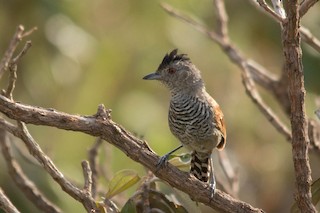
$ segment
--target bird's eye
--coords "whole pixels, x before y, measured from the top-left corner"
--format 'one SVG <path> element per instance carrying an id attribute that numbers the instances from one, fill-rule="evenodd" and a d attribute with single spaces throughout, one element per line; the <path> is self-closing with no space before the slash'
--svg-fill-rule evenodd
<path id="1" fill-rule="evenodd" d="M 169 68 L 168 71 L 169 74 L 172 74 L 176 72 L 176 69 L 172 68 Z"/>

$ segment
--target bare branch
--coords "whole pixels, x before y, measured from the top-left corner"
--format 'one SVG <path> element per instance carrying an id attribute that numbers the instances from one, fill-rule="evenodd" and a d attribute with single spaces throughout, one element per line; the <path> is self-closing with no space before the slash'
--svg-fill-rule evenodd
<path id="1" fill-rule="evenodd" d="M 314 6 L 314 4 L 315 4 L 320 0 L 303 0 L 300 4 L 299 10 L 299 14 L 301 18 L 305 15 L 312 6 Z"/>
<path id="2" fill-rule="evenodd" d="M 310 30 L 301 25 L 299 29 L 301 34 L 301 37 L 306 43 L 317 51 L 320 52 L 320 42 L 310 31 Z M 265 12 L 273 18 L 273 20 L 274 20 L 280 23 L 284 23 L 284 20 L 286 19 L 282 19 L 281 16 L 274 12 L 269 8 L 270 9 L 266 9 L 268 6 L 265 1 L 266 0 L 258 0 L 258 1 L 261 6 L 258 6 L 255 0 L 249 0 L 249 2 L 253 4 L 255 6 L 261 11 Z M 266 12 L 270 10 L 272 11 L 270 12 Z"/>
<path id="3" fill-rule="evenodd" d="M 265 12 L 280 23 L 283 23 L 285 19 L 279 14 L 270 8 L 266 2 L 264 1 L 266 0 L 257 0 L 258 3 Z M 256 4 L 255 1 L 252 1 L 253 4 Z"/>
<path id="4" fill-rule="evenodd" d="M 23 48 L 14 59 L 12 59 L 11 63 L 13 64 L 17 64 L 20 59 L 24 56 L 32 45 L 31 41 L 27 41 L 24 46 Z"/>
<path id="5" fill-rule="evenodd" d="M 86 195 L 91 197 L 92 196 L 91 191 L 92 193 L 92 173 L 89 162 L 87 161 L 82 161 L 82 166 L 84 178 L 84 186 L 83 190 Z"/>
<path id="6" fill-rule="evenodd" d="M 145 141 L 140 140 L 122 127 L 109 119 L 101 119 L 94 116 L 83 116 L 73 115 L 39 107 L 34 107 L 14 102 L 7 98 L 0 96 L 0 111 L 9 117 L 13 119 L 37 125 L 53 126 L 62 129 L 82 132 L 96 137 L 100 137 L 117 147 L 132 159 L 147 167 L 160 178 L 166 181 L 172 186 L 190 195 L 191 198 L 199 202 L 201 202 L 219 211 L 228 212 L 262 212 L 262 210 L 255 208 L 248 204 L 233 198 L 217 189 L 214 199 L 210 199 L 211 191 L 205 183 L 197 180 L 189 174 L 181 171 L 175 167 L 169 164 L 169 165 L 159 170 L 156 169 L 159 158 L 148 146 Z M 51 174 L 64 190 L 71 194 L 75 199 L 84 198 L 80 190 L 76 188 L 65 179 L 61 177 L 60 173 L 50 161 L 41 157 L 40 161 L 44 164 L 44 168 Z M 2 119 L 0 119 L 0 126 L 18 137 L 22 138 L 32 144 L 32 139 L 14 128 Z M 38 154 L 40 151 L 38 146 L 37 149 L 32 148 L 31 153 L 35 154 L 39 159 Z"/>
<path id="7" fill-rule="evenodd" d="M 39 28 L 36 27 L 34 27 L 29 30 L 23 33 L 22 32 L 21 38 L 22 38 L 26 37 L 30 35 Z"/>
<path id="8" fill-rule="evenodd" d="M 9 79 L 9 83 L 4 95 L 12 100 L 13 100 L 13 91 L 15 87 L 15 85 L 17 78 L 17 64 L 10 64 L 9 68 L 10 72 Z"/>
<path id="9" fill-rule="evenodd" d="M 18 121 L 19 127 L 13 125 L 3 119 L 0 119 L 0 126 L 4 129 L 22 140 L 25 144 L 28 149 L 30 154 L 34 156 L 35 158 L 42 166 L 48 173 L 60 186 L 60 187 L 72 197 L 78 201 L 82 203 L 87 210 L 95 209 L 98 211 L 96 207 L 95 202 L 92 198 L 87 196 L 83 191 L 78 188 L 65 178 L 63 174 L 59 171 L 50 158 L 43 152 L 38 144 L 37 144 L 29 133 L 24 123 Z M 16 119 L 19 120 L 21 119 Z"/>
<path id="10" fill-rule="evenodd" d="M 228 21 L 228 17 L 223 0 L 216 0 L 214 1 L 213 1 L 215 6 L 217 15 L 216 14 L 217 26 L 218 26 L 216 32 L 217 30 L 217 34 L 222 38 L 226 39 L 225 43 L 226 42 L 229 42 L 228 31 L 228 25 L 227 27 Z"/>
<path id="11" fill-rule="evenodd" d="M 53 204 L 42 194 L 34 183 L 26 176 L 22 170 L 21 166 L 19 164 L 14 158 L 11 153 L 11 147 L 9 142 L 8 141 L 7 132 L 2 129 L 0 129 L 0 137 L 1 143 L 0 141 L 1 150 L 6 162 L 9 172 L 10 177 L 11 177 L 16 184 L 29 200 L 38 208 L 43 211 L 50 213 L 58 213 L 62 211 L 58 208 L 58 207 Z"/>
<path id="12" fill-rule="evenodd" d="M 248 95 L 257 106 L 258 108 L 262 113 L 269 121 L 278 131 L 280 133 L 285 136 L 286 140 L 291 140 L 291 133 L 284 123 L 283 124 L 276 114 L 265 104 L 257 90 L 253 80 L 252 79 L 250 75 L 249 70 L 246 64 L 244 63 L 241 65 L 243 66 L 242 71 L 242 78 L 246 91 Z"/>
<path id="13" fill-rule="evenodd" d="M 0 64 L 0 78 L 1 78 L 3 74 L 8 68 L 11 60 L 13 56 L 14 52 L 16 49 L 22 38 L 22 34 L 24 30 L 24 27 L 21 25 L 20 24 L 17 28 L 15 33 L 9 45 L 9 46 L 4 54 L 4 56 L 1 61 Z"/>
<path id="14" fill-rule="evenodd" d="M 21 25 L 20 24 L 17 28 L 15 33 L 11 40 L 9 45 L 0 63 L 0 78 L 1 78 L 3 74 L 8 68 L 9 67 L 14 53 L 19 44 L 24 37 L 28 36 L 34 32 L 37 28 L 35 27 L 28 31 L 24 33 L 24 27 Z M 27 44 L 26 44 L 23 51 L 18 55 L 19 57 L 19 58 L 23 56 L 19 56 L 19 55 L 23 55 L 27 50 L 29 47 L 26 49 Z"/>
<path id="15" fill-rule="evenodd" d="M 308 123 L 308 133 L 310 140 L 310 145 L 311 149 L 316 151 L 319 152 L 320 152 L 320 136 L 319 131 L 320 127 L 320 123 L 316 121 L 313 119 L 309 118 Z"/>
<path id="16" fill-rule="evenodd" d="M 202 33 L 206 35 L 210 39 L 217 43 L 223 50 L 230 59 L 233 62 L 241 68 L 241 63 L 246 63 L 253 78 L 258 84 L 265 88 L 269 90 L 273 89 L 273 84 L 277 81 L 277 77 L 273 73 L 269 72 L 266 68 L 250 59 L 244 57 L 240 50 L 239 50 L 232 44 L 228 40 L 220 37 L 217 33 L 210 31 L 204 26 L 191 18 L 174 9 L 174 8 L 167 4 L 160 4 L 166 12 L 174 17 L 179 19 L 189 24 L 197 30 Z"/>
<path id="17" fill-rule="evenodd" d="M 93 145 L 88 151 L 88 158 L 90 165 L 90 167 L 92 171 L 92 178 L 91 176 L 92 182 L 92 197 L 94 198 L 96 197 L 98 178 L 98 164 L 97 160 L 98 154 L 98 150 L 101 145 L 103 141 L 99 136 L 96 141 Z"/>
<path id="18" fill-rule="evenodd" d="M 225 150 L 223 150 L 218 152 L 219 160 L 219 162 L 223 171 L 227 178 L 230 186 L 230 192 L 233 196 L 238 197 L 239 187 L 238 170 L 233 168 L 231 164 L 230 160 Z"/>
<path id="19" fill-rule="evenodd" d="M 316 212 L 316 210 L 312 203 L 311 194 L 311 185 L 312 179 L 308 153 L 309 139 L 308 135 L 307 118 L 305 111 L 305 95 L 304 80 L 302 62 L 301 40 L 299 31 L 300 23 L 300 19 L 298 10 L 299 8 L 298 0 L 292 0 L 287 2 L 287 21 L 283 25 L 282 39 L 285 62 L 284 70 L 288 77 L 289 83 L 288 87 L 289 91 L 289 96 L 291 103 L 291 119 L 290 117 L 292 134 L 292 150 L 294 167 L 297 187 L 297 196 L 296 198 L 297 204 L 301 212 Z"/>
<path id="20" fill-rule="evenodd" d="M 19 213 L 21 212 L 16 209 L 16 208 L 11 202 L 8 198 L 4 193 L 2 189 L 0 187 L 0 209 L 4 210 L 7 213 Z"/>
<path id="21" fill-rule="evenodd" d="M 301 38 L 310 46 L 314 48 L 314 49 L 320 53 L 320 40 L 315 37 L 310 31 L 310 30 L 302 26 L 300 26 L 300 28 Z"/>

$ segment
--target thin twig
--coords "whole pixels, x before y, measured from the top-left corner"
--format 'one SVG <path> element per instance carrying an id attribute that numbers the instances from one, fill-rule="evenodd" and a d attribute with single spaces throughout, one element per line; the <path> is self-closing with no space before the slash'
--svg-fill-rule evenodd
<path id="1" fill-rule="evenodd" d="M 82 166 L 84 178 L 84 186 L 83 190 L 87 195 L 91 197 L 92 187 L 92 173 L 89 162 L 84 160 L 81 164 Z"/>
<path id="2" fill-rule="evenodd" d="M 98 164 L 97 160 L 98 156 L 98 150 L 101 145 L 103 141 L 100 137 L 98 137 L 95 142 L 88 151 L 88 160 L 90 164 L 90 167 L 92 171 L 91 175 L 92 183 L 92 190 L 91 188 L 92 193 L 92 197 L 95 198 L 96 196 L 98 180 L 99 173 L 98 170 Z"/>
<path id="3" fill-rule="evenodd" d="M 2 77 L 3 73 L 7 70 L 13 55 L 16 49 L 22 38 L 22 34 L 24 30 L 24 27 L 21 25 L 20 24 L 17 28 L 15 33 L 13 37 L 10 42 L 9 46 L 4 54 L 4 55 L 0 63 L 0 78 Z"/>
<path id="4" fill-rule="evenodd" d="M 8 140 L 7 132 L 0 128 L 0 141 L 1 150 L 6 162 L 10 176 L 15 183 L 28 199 L 38 208 L 43 211 L 51 213 L 59 213 L 62 211 L 47 199 L 44 194 L 41 193 L 37 187 L 24 173 L 20 165 L 14 158 L 12 155 L 11 146 Z"/>
<path id="5" fill-rule="evenodd" d="M 311 149 L 316 151 L 320 152 L 320 134 L 319 136 L 320 123 L 313 119 L 310 119 L 309 117 L 308 124 L 308 133 L 310 140 L 310 145 Z"/>
<path id="6" fill-rule="evenodd" d="M 4 54 L 3 58 L 1 59 L 0 66 L 0 78 L 2 77 L 3 73 L 7 70 L 10 65 L 13 55 L 16 49 L 23 38 L 28 36 L 32 34 L 37 28 L 35 27 L 30 30 L 26 32 L 24 32 L 24 26 L 20 25 L 17 28 L 15 33 L 11 40 L 9 45 Z M 26 52 L 29 47 L 26 46 L 29 46 L 28 41 L 27 44 L 25 46 L 23 51 L 21 51 L 19 55 L 18 54 L 19 58 L 15 59 L 17 60 L 23 56 L 19 56 L 20 55 L 22 55 Z"/>
<path id="7" fill-rule="evenodd" d="M 12 59 L 11 63 L 13 64 L 17 64 L 20 59 L 24 56 L 32 45 L 32 42 L 31 41 L 27 41 L 24 46 L 22 50 L 20 51 L 16 57 Z"/>
<path id="8" fill-rule="evenodd" d="M 257 83 L 263 87 L 268 90 L 273 90 L 273 85 L 277 80 L 277 76 L 269 71 L 261 65 L 254 61 L 245 57 L 234 45 L 222 38 L 218 34 L 207 29 L 207 28 L 190 17 L 178 11 L 171 6 L 163 3 L 161 5 L 164 10 L 170 15 L 189 24 L 197 30 L 202 33 L 206 35 L 210 39 L 217 43 L 223 50 L 230 59 L 233 62 L 241 68 L 242 62 L 247 64 L 251 74 L 252 74 L 253 78 Z"/>
<path id="9" fill-rule="evenodd" d="M 17 208 L 13 205 L 9 199 L 5 194 L 2 189 L 1 187 L 0 190 L 0 209 L 4 210 L 7 213 L 20 213 Z"/>
<path id="10" fill-rule="evenodd" d="M 315 37 L 310 31 L 310 30 L 305 27 L 301 25 L 299 30 L 301 34 L 301 38 L 311 47 L 315 49 L 316 51 L 320 52 L 320 40 Z M 249 2 L 253 4 L 259 10 L 266 13 L 266 14 L 270 15 L 273 19 L 274 20 L 282 24 L 284 23 L 286 19 L 284 19 L 279 15 L 273 11 L 272 10 L 266 3 L 265 0 L 258 0 L 260 7 L 256 2 L 256 0 L 249 0 Z"/>
<path id="11" fill-rule="evenodd" d="M 301 37 L 309 46 L 310 46 L 314 48 L 314 49 L 320 53 L 320 40 L 315 37 L 310 31 L 310 30 L 302 26 L 300 27 Z"/>
<path id="12" fill-rule="evenodd" d="M 268 4 L 264 1 L 266 0 L 257 0 L 258 3 L 267 13 L 268 14 L 273 18 L 277 20 L 278 22 L 283 23 L 285 20 L 282 16 L 270 8 Z"/>
<path id="13" fill-rule="evenodd" d="M 214 2 L 215 10 L 217 14 L 216 16 L 217 24 L 217 30 L 216 28 L 217 34 L 221 37 L 225 39 L 224 43 L 225 42 L 229 42 L 228 29 L 228 17 L 223 0 L 216 0 L 212 2 Z"/>
<path id="14" fill-rule="evenodd" d="M 26 37 L 30 35 L 39 28 L 36 27 L 34 27 L 29 30 L 23 33 L 22 32 L 21 38 L 22 38 Z"/>
<path id="15" fill-rule="evenodd" d="M 225 150 L 223 150 L 218 152 L 218 157 L 220 165 L 224 173 L 228 180 L 229 185 L 233 196 L 238 197 L 239 187 L 239 179 L 237 170 L 234 170 L 234 169 L 231 164 L 230 160 Z"/>
<path id="16" fill-rule="evenodd" d="M 314 6 L 314 4 L 315 4 L 320 0 L 303 0 L 300 4 L 299 10 L 299 14 L 301 18 L 307 13 L 312 6 Z"/>
<path id="17" fill-rule="evenodd" d="M 262 113 L 269 121 L 278 131 L 280 133 L 285 136 L 286 140 L 290 141 L 292 136 L 290 130 L 286 126 L 271 109 L 270 107 L 269 107 L 265 104 L 256 88 L 254 81 L 252 79 L 248 69 L 247 64 L 243 63 L 242 66 L 243 66 L 242 71 L 242 78 L 246 91 L 248 95 L 257 106 L 258 108 Z"/>
<path id="18" fill-rule="evenodd" d="M 15 85 L 17 78 L 17 64 L 11 64 L 9 67 L 10 72 L 9 77 L 9 83 L 7 88 L 5 92 L 5 96 L 11 99 L 12 101 L 13 99 L 13 91 L 15 87 Z"/>

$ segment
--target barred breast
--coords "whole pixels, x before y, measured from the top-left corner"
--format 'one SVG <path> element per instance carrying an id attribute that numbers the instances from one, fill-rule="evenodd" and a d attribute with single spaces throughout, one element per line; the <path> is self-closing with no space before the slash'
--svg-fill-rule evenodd
<path id="1" fill-rule="evenodd" d="M 212 108 L 207 102 L 199 99 L 198 97 L 194 96 L 177 95 L 172 97 L 170 104 L 168 120 L 169 120 L 169 126 L 172 133 L 180 140 L 183 145 L 191 150 L 195 150 L 199 152 L 203 152 L 210 153 L 216 144 L 213 140 L 216 138 L 213 135 L 215 126 L 214 117 L 213 113 Z"/>

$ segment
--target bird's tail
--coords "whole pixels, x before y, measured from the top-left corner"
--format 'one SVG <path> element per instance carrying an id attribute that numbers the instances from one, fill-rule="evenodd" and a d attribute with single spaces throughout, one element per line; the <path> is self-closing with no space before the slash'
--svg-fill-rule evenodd
<path id="1" fill-rule="evenodd" d="M 209 176 L 209 161 L 211 156 L 205 155 L 206 156 L 201 155 L 196 152 L 194 152 L 192 153 L 191 166 L 190 173 L 194 175 L 195 177 L 201 181 L 206 182 L 208 182 Z"/>

